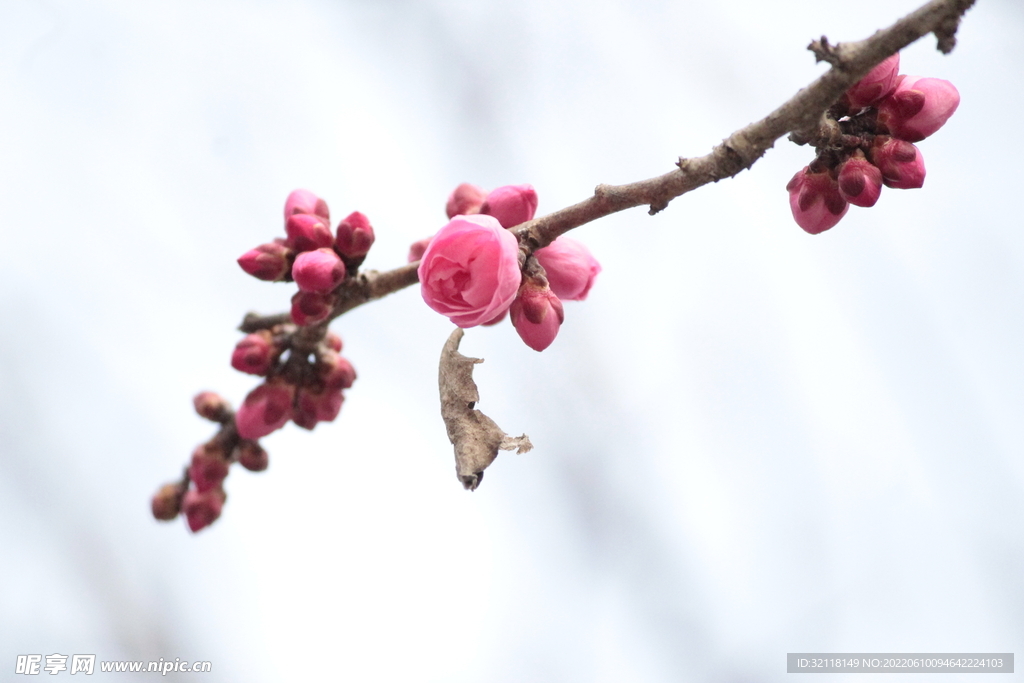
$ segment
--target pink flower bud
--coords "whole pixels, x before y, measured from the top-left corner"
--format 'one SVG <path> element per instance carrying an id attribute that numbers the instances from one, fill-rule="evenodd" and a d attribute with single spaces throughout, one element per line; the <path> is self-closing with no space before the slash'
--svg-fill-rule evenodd
<path id="1" fill-rule="evenodd" d="M 899 52 L 887 58 L 874 67 L 867 75 L 848 90 L 846 94 L 850 107 L 854 112 L 877 102 L 892 92 L 896 85 L 899 67 Z"/>
<path id="2" fill-rule="evenodd" d="M 219 395 L 213 392 L 206 391 L 198 394 L 193 399 L 194 407 L 198 415 L 206 419 L 216 422 L 225 422 L 231 415 L 231 411 L 230 404 Z"/>
<path id="3" fill-rule="evenodd" d="M 339 353 L 342 351 L 343 343 L 340 336 L 331 332 L 327 332 L 324 341 L 327 347 Z"/>
<path id="4" fill-rule="evenodd" d="M 515 296 L 521 279 L 518 261 L 519 249 L 515 236 L 503 228 L 494 217 L 482 215 L 456 217 L 437 233 L 421 259 L 418 271 L 423 299 L 432 309 L 450 318 L 453 323 L 464 328 L 476 326 L 493 319 L 508 308 Z"/>
<path id="5" fill-rule="evenodd" d="M 330 390 L 350 389 L 356 379 L 356 373 L 350 362 L 336 353 L 326 353 L 321 355 L 320 361 L 317 368 L 321 380 L 326 388 Z"/>
<path id="6" fill-rule="evenodd" d="M 914 189 L 922 187 L 926 173 L 923 158 L 918 148 L 909 142 L 886 136 L 877 136 L 874 141 L 869 151 L 870 160 L 880 171 L 885 185 L 892 188 L 903 189 Z"/>
<path id="7" fill-rule="evenodd" d="M 297 426 L 312 430 L 318 422 L 329 422 L 334 420 L 340 411 L 344 398 L 340 391 L 327 389 L 316 391 L 308 387 L 302 387 L 298 392 L 293 420 Z"/>
<path id="8" fill-rule="evenodd" d="M 196 532 L 208 526 L 218 519 L 222 511 L 223 505 L 226 499 L 226 495 L 222 489 L 215 488 L 202 492 L 191 489 L 184 494 L 182 508 L 186 516 L 188 526 L 192 532 Z"/>
<path id="9" fill-rule="evenodd" d="M 288 243 L 295 251 L 303 252 L 332 246 L 334 239 L 329 226 L 321 217 L 308 214 L 294 214 L 287 219 L 286 230 L 288 237 Z"/>
<path id="10" fill-rule="evenodd" d="M 285 221 L 294 214 L 308 214 L 321 217 L 325 222 L 330 223 L 329 209 L 325 201 L 319 198 L 313 193 L 307 190 L 301 189 L 296 189 L 287 197 L 284 213 Z"/>
<path id="11" fill-rule="evenodd" d="M 434 236 L 424 238 L 410 245 L 407 261 L 410 263 L 420 260 Z"/>
<path id="12" fill-rule="evenodd" d="M 483 214 L 494 216 L 504 228 L 510 228 L 532 219 L 537 208 L 538 202 L 537 194 L 532 186 L 528 184 L 499 187 L 489 193 L 479 211 Z"/>
<path id="13" fill-rule="evenodd" d="M 457 215 L 468 215 L 478 213 L 486 197 L 486 192 L 479 187 L 468 183 L 462 183 L 450 195 L 446 204 L 446 212 L 449 219 Z"/>
<path id="14" fill-rule="evenodd" d="M 833 227 L 845 214 L 848 209 L 848 204 L 840 194 L 837 181 L 826 171 L 815 173 L 805 167 L 793 177 L 786 187 L 790 195 L 790 203 L 793 216 L 798 225 L 810 234 L 818 234 Z"/>
<path id="15" fill-rule="evenodd" d="M 878 105 L 878 121 L 887 128 L 893 136 L 909 142 L 917 142 L 929 136 L 941 128 L 957 109 L 960 99 L 957 89 L 948 81 L 940 79 L 915 76 L 901 76 L 893 93 Z"/>
<path id="16" fill-rule="evenodd" d="M 241 440 L 237 446 L 236 455 L 238 461 L 242 466 L 251 471 L 256 472 L 263 471 L 267 469 L 269 462 L 268 454 L 257 442 L 248 440 Z"/>
<path id="17" fill-rule="evenodd" d="M 838 179 L 839 190 L 842 197 L 852 204 L 863 207 L 871 207 L 878 201 L 882 186 L 882 176 L 881 171 L 858 152 L 858 155 L 850 158 L 841 164 L 838 170 Z"/>
<path id="18" fill-rule="evenodd" d="M 302 252 L 296 257 L 292 270 L 292 276 L 301 291 L 308 292 L 326 293 L 333 290 L 346 277 L 346 269 L 344 264 L 332 248 L 321 248 L 316 250 Z"/>
<path id="19" fill-rule="evenodd" d="M 277 353 L 276 349 L 272 342 L 272 334 L 267 330 L 262 330 L 255 333 L 249 334 L 237 343 L 232 355 L 231 364 L 233 368 L 239 371 L 255 375 L 265 375 L 269 370 Z"/>
<path id="20" fill-rule="evenodd" d="M 258 246 L 242 255 L 237 261 L 242 269 L 247 273 L 259 279 L 266 281 L 281 281 L 288 272 L 290 267 L 289 260 L 293 252 L 284 244 L 273 242 Z"/>
<path id="21" fill-rule="evenodd" d="M 568 237 L 559 237 L 548 246 L 536 251 L 534 255 L 546 272 L 551 291 L 561 300 L 584 300 L 593 284 L 595 278 L 601 271 L 601 266 L 586 247 L 581 243 Z"/>
<path id="22" fill-rule="evenodd" d="M 289 384 L 276 383 L 274 384 L 261 384 L 248 394 L 236 414 L 236 427 L 239 434 L 243 439 L 256 440 L 282 427 L 291 417 L 295 388 Z"/>
<path id="23" fill-rule="evenodd" d="M 352 213 L 339 223 L 335 244 L 339 253 L 343 256 L 352 259 L 360 259 L 365 257 L 375 240 L 374 231 L 367 217 L 358 211 Z"/>
<path id="24" fill-rule="evenodd" d="M 219 487 L 228 474 L 228 463 L 221 449 L 213 447 L 208 444 L 204 444 L 197 447 L 193 453 L 189 471 L 189 477 L 199 492 L 204 492 L 213 488 Z"/>
<path id="25" fill-rule="evenodd" d="M 335 302 L 334 296 L 328 293 L 306 292 L 300 291 L 293 296 L 292 301 L 291 315 L 293 322 L 301 326 L 316 324 L 329 318 Z"/>
<path id="26" fill-rule="evenodd" d="M 563 305 L 557 296 L 547 287 L 538 286 L 533 280 L 527 280 L 520 289 L 510 309 L 511 320 L 518 334 L 529 347 L 537 351 L 543 351 L 553 342 L 564 319 Z"/>
<path id="27" fill-rule="evenodd" d="M 170 483 L 161 487 L 154 495 L 151 501 L 151 510 L 155 519 L 163 521 L 168 521 L 174 519 L 179 513 L 181 508 L 182 498 L 186 492 L 180 483 Z"/>

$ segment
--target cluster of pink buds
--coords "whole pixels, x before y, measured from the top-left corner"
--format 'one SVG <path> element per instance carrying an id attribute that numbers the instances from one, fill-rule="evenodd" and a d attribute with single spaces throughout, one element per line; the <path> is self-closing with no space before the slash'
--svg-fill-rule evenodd
<path id="1" fill-rule="evenodd" d="M 271 281 L 294 281 L 299 290 L 292 300 L 291 321 L 269 321 L 240 340 L 231 355 L 231 364 L 236 370 L 265 378 L 234 412 L 223 398 L 208 391 L 195 396 L 195 409 L 201 416 L 222 425 L 212 439 L 197 447 L 181 480 L 161 487 L 152 499 L 152 513 L 158 520 L 170 520 L 183 512 L 193 533 L 216 521 L 226 498 L 222 484 L 233 461 L 254 472 L 266 469 L 269 456 L 257 441 L 290 422 L 311 431 L 319 422 L 331 422 L 338 416 L 344 399 L 343 390 L 351 387 L 357 376 L 350 362 L 341 356 L 342 338 L 326 330 L 340 285 L 356 274 L 374 240 L 374 231 L 364 215 L 356 211 L 340 222 L 334 235 L 329 229 L 329 209 L 324 201 L 305 189 L 291 192 L 285 206 L 285 238 L 280 238 L 245 253 L 238 261 L 243 270 L 259 279 Z"/>
<path id="2" fill-rule="evenodd" d="M 488 193 L 476 186 L 464 182 L 449 195 L 446 207 L 449 223 L 433 236 L 414 243 L 410 248 L 409 262 L 420 261 L 418 272 L 423 300 L 432 308 L 463 328 L 500 323 L 509 314 L 516 330 L 526 344 L 537 351 L 547 348 L 554 340 L 564 319 L 562 300 L 584 300 L 601 268 L 584 244 L 563 236 L 521 261 L 519 241 L 509 229 L 533 219 L 538 202 L 536 193 L 531 185 L 503 186 Z"/>
<path id="3" fill-rule="evenodd" d="M 879 198 L 883 184 L 891 188 L 910 189 L 922 187 L 925 176 L 924 161 L 919 149 L 912 143 L 920 141 L 937 131 L 955 111 L 959 103 L 959 92 L 946 80 L 899 74 L 899 54 L 894 54 L 879 64 L 849 90 L 828 112 L 835 125 L 834 132 L 819 142 L 815 160 L 795 175 L 787 186 L 793 216 L 800 227 L 812 234 L 818 234 L 836 225 L 852 204 L 864 207 L 873 206 Z"/>

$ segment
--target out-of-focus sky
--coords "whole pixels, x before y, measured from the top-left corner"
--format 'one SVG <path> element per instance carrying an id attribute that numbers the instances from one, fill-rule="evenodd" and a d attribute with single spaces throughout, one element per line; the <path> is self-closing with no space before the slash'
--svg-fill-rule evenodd
<path id="1" fill-rule="evenodd" d="M 678 156 L 702 155 L 730 132 L 770 111 L 824 70 L 804 48 L 811 38 L 860 39 L 915 8 L 916 2 L 501 1 L 107 2 L 0 0 L 0 670 L 12 677 L 17 654 L 94 653 L 99 660 L 211 660 L 217 681 L 782 681 L 787 652 L 1024 652 L 1024 237 L 1019 210 L 1024 10 L 1012 0 L 981 0 L 965 19 L 954 54 L 942 57 L 930 36 L 903 52 L 902 71 L 955 82 L 963 103 L 942 131 L 920 144 L 929 173 L 923 190 L 886 190 L 874 209 L 853 208 L 835 229 L 811 238 L 791 219 L 784 185 L 812 154 L 783 140 L 747 173 L 680 198 L 656 217 L 632 210 L 576 230 L 605 267 L 586 303 L 569 303 L 558 340 L 541 355 L 525 347 L 509 325 L 469 331 L 462 350 L 479 358 L 480 407 L 511 433 L 529 433 L 537 449 L 526 455 L 502 454 L 474 494 L 461 489 L 438 410 L 435 363 L 451 327 L 410 289 L 345 316 L 333 324 L 360 376 L 337 421 L 308 433 L 290 426 L 264 440 L 272 462 L 265 474 L 232 471 L 223 518 L 197 536 L 148 516 L 151 491 L 173 477 L 212 428 L 192 413 L 191 395 L 210 388 L 238 402 L 255 383 L 228 365 L 242 314 L 286 309 L 292 289 L 247 278 L 233 261 L 246 250 L 283 233 L 281 210 L 288 191 L 305 186 L 327 199 L 335 216 L 364 211 L 378 234 L 366 266 L 383 270 L 404 262 L 408 245 L 443 225 L 446 194 L 458 183 L 535 185 L 543 214 L 582 199 L 600 182 L 622 183 L 666 172 Z"/>

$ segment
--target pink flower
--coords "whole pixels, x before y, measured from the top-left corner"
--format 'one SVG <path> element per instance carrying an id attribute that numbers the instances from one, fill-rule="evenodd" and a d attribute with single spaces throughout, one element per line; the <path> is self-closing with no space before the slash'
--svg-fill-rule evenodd
<path id="1" fill-rule="evenodd" d="M 321 391 L 315 391 L 308 387 L 303 387 L 298 391 L 293 420 L 295 424 L 306 429 L 313 429 L 318 422 L 329 422 L 334 420 L 340 412 L 344 398 L 340 390 L 325 389 Z"/>
<path id="2" fill-rule="evenodd" d="M 840 165 L 837 179 L 840 193 L 844 199 L 855 205 L 863 207 L 871 207 L 878 201 L 882 186 L 882 172 L 858 152 L 857 156 L 852 157 Z"/>
<path id="3" fill-rule="evenodd" d="M 869 152 L 870 161 L 881 171 L 884 184 L 889 187 L 900 189 L 914 189 L 922 187 L 926 174 L 923 157 L 918 149 L 910 142 L 886 136 L 877 136 Z"/>
<path id="4" fill-rule="evenodd" d="M 332 248 L 321 248 L 315 250 L 302 252 L 296 257 L 292 270 L 292 276 L 301 291 L 308 292 L 327 293 L 333 290 L 346 276 L 346 266 Z"/>
<path id="5" fill-rule="evenodd" d="M 226 495 L 222 489 L 214 488 L 201 493 L 195 489 L 188 490 L 184 495 L 182 502 L 182 508 L 186 516 L 188 526 L 193 533 L 215 522 L 219 517 L 226 499 Z"/>
<path id="6" fill-rule="evenodd" d="M 189 477 L 199 492 L 204 492 L 213 488 L 219 487 L 228 474 L 228 463 L 219 449 L 204 444 L 197 447 L 193 453 L 189 471 Z"/>
<path id="7" fill-rule="evenodd" d="M 327 389 L 334 390 L 349 389 L 356 379 L 356 372 L 349 361 L 336 353 L 323 353 L 317 368 L 321 381 Z"/>
<path id="8" fill-rule="evenodd" d="M 245 440 L 241 440 L 237 447 L 236 453 L 238 462 L 247 469 L 254 472 L 263 471 L 267 469 L 269 462 L 268 453 L 255 441 Z"/>
<path id="9" fill-rule="evenodd" d="M 570 238 L 560 237 L 547 246 L 536 251 L 534 255 L 546 271 L 551 291 L 561 300 L 584 300 L 593 284 L 595 278 L 601 271 L 600 265 L 584 244 Z"/>
<path id="10" fill-rule="evenodd" d="M 291 316 L 294 323 L 301 326 L 316 324 L 323 321 L 330 317 L 335 301 L 334 297 L 329 293 L 323 293 L 299 291 L 292 298 Z"/>
<path id="11" fill-rule="evenodd" d="M 242 255 L 237 261 L 242 269 L 247 273 L 259 279 L 266 281 L 278 281 L 283 279 L 289 270 L 289 261 L 292 251 L 282 243 L 273 242 L 258 246 Z"/>
<path id="12" fill-rule="evenodd" d="M 248 335 L 238 342 L 232 355 L 231 364 L 236 370 L 250 374 L 259 375 L 265 375 L 269 370 L 277 351 L 272 342 L 272 335 L 269 331 L 263 330 Z"/>
<path id="13" fill-rule="evenodd" d="M 848 203 L 840 194 L 837 182 L 827 170 L 819 173 L 810 172 L 809 167 L 805 167 L 793 177 L 786 187 L 790 195 L 790 204 L 794 219 L 802 229 L 811 234 L 818 234 L 834 226 L 845 214 L 848 209 Z"/>
<path id="14" fill-rule="evenodd" d="M 901 76 L 895 91 L 878 105 L 878 121 L 886 127 L 893 136 L 909 142 L 916 142 L 922 140 L 937 131 L 952 115 L 956 110 L 960 101 L 959 93 L 953 84 L 946 80 L 913 76 Z"/>
<path id="15" fill-rule="evenodd" d="M 286 232 L 288 236 L 288 243 L 295 251 L 302 252 L 332 246 L 334 239 L 327 222 L 323 218 L 313 215 L 300 213 L 290 216 L 286 223 Z"/>
<path id="16" fill-rule="evenodd" d="M 430 237 L 424 238 L 413 243 L 410 247 L 407 260 L 409 264 L 421 259 L 434 236 Z"/>
<path id="17" fill-rule="evenodd" d="M 564 319 L 563 307 L 558 297 L 547 287 L 542 287 L 529 280 L 522 285 L 510 309 L 511 320 L 519 335 L 528 346 L 537 351 L 543 351 L 553 342 Z"/>
<path id="18" fill-rule="evenodd" d="M 434 310 L 450 318 L 453 323 L 463 328 L 472 327 L 490 321 L 508 309 L 518 290 L 521 278 L 518 261 L 519 249 L 515 236 L 503 228 L 495 217 L 482 215 L 456 216 L 436 234 L 423 255 L 418 270 L 423 300 Z"/>
<path id="19" fill-rule="evenodd" d="M 335 243 L 338 251 L 343 256 L 353 259 L 365 257 L 375 240 L 375 235 L 372 227 L 367 217 L 358 211 L 351 214 L 339 223 L 337 230 L 337 235 Z"/>
<path id="20" fill-rule="evenodd" d="M 478 213 L 486 197 L 486 192 L 477 186 L 467 183 L 463 183 L 454 189 L 446 202 L 446 212 L 449 219 L 457 215 L 468 215 Z"/>
<path id="21" fill-rule="evenodd" d="M 235 420 L 238 433 L 243 439 L 256 440 L 282 427 L 291 417 L 295 387 L 285 384 L 276 383 L 274 384 L 261 384 L 248 394 L 238 411 Z"/>
<path id="22" fill-rule="evenodd" d="M 511 228 L 533 218 L 538 204 L 537 194 L 532 186 L 528 184 L 513 186 L 505 186 L 494 189 L 487 196 L 479 211 L 483 214 L 494 216 L 504 228 Z"/>
<path id="23" fill-rule="evenodd" d="M 846 92 L 846 96 L 852 110 L 856 111 L 876 103 L 884 97 L 892 92 L 896 85 L 900 60 L 899 52 L 887 58 L 874 67 L 864 78 L 859 81 Z"/>
<path id="24" fill-rule="evenodd" d="M 284 212 L 284 216 L 286 220 L 294 214 L 309 214 L 321 217 L 325 222 L 329 223 L 330 219 L 329 210 L 326 202 L 310 191 L 302 189 L 296 189 L 287 198 Z"/>

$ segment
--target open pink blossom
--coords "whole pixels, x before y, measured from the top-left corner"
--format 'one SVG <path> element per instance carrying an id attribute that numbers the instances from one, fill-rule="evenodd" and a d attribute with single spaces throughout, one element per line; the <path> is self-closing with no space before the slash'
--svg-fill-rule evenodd
<path id="1" fill-rule="evenodd" d="M 222 511 L 223 505 L 227 496 L 221 488 L 214 488 L 203 492 L 191 489 L 185 493 L 182 502 L 182 510 L 185 515 L 190 531 L 196 532 L 208 526 L 218 519 Z"/>
<path id="2" fill-rule="evenodd" d="M 887 136 L 877 136 L 868 152 L 872 162 L 880 170 L 885 185 L 892 188 L 903 189 L 915 189 L 923 186 L 926 173 L 923 157 L 916 146 L 906 141 Z"/>
<path id="3" fill-rule="evenodd" d="M 837 179 L 840 193 L 844 199 L 855 205 L 863 207 L 872 207 L 877 201 L 881 192 L 883 181 L 881 171 L 871 163 L 858 151 L 857 155 L 847 160 L 839 167 Z"/>
<path id="4" fill-rule="evenodd" d="M 561 300 L 584 300 L 593 284 L 597 274 L 601 272 L 601 266 L 586 246 L 580 242 L 563 236 L 558 238 L 548 246 L 538 250 L 534 254 L 546 272 L 551 291 Z"/>
<path id="5" fill-rule="evenodd" d="M 256 440 L 284 426 L 291 417 L 294 394 L 294 387 L 288 384 L 276 383 L 274 384 L 261 384 L 248 394 L 236 413 L 235 421 L 238 433 L 243 439 Z"/>
<path id="6" fill-rule="evenodd" d="M 528 346 L 537 351 L 543 351 L 553 342 L 564 319 L 563 307 L 558 297 L 547 286 L 539 286 L 531 281 L 526 281 L 520 289 L 510 309 L 511 320 L 519 335 Z"/>
<path id="7" fill-rule="evenodd" d="M 917 142 L 931 135 L 941 128 L 957 109 L 960 101 L 959 93 L 953 84 L 946 80 L 916 76 L 901 76 L 893 93 L 878 104 L 878 121 L 887 128 L 893 136 L 909 142 Z"/>
<path id="8" fill-rule="evenodd" d="M 846 92 L 846 97 L 851 108 L 855 111 L 874 104 L 892 92 L 896 85 L 900 60 L 898 52 L 887 58 L 874 67 L 864 78 L 859 81 Z"/>
<path id="9" fill-rule="evenodd" d="M 810 234 L 818 234 L 836 225 L 850 207 L 840 194 L 837 182 L 827 170 L 819 173 L 810 172 L 809 167 L 805 167 L 793 177 L 787 185 L 793 217 L 800 227 Z"/>
<path id="10" fill-rule="evenodd" d="M 330 223 L 330 216 L 328 207 L 325 201 L 321 199 L 311 191 L 302 189 L 296 189 L 288 197 L 285 205 L 284 216 L 286 220 L 291 216 L 295 214 L 307 214 L 319 216 L 326 222 Z"/>
<path id="11" fill-rule="evenodd" d="M 463 183 L 454 189 L 446 202 L 446 212 L 449 219 L 457 215 L 468 215 L 478 213 L 487 195 L 485 191 L 479 187 L 468 183 Z"/>
<path id="12" fill-rule="evenodd" d="M 518 290 L 521 278 L 518 261 L 519 248 L 515 236 L 503 228 L 495 217 L 479 215 L 457 216 L 437 233 L 423 255 L 418 270 L 423 300 L 434 310 L 450 318 L 453 323 L 465 329 L 490 321 L 509 308 Z"/>
<path id="13" fill-rule="evenodd" d="M 346 266 L 332 248 L 321 248 L 315 250 L 303 252 L 296 257 L 292 270 L 292 276 L 301 291 L 308 292 L 327 293 L 334 289 L 346 276 Z"/>
<path id="14" fill-rule="evenodd" d="M 532 219 L 536 211 L 538 203 L 538 197 L 533 187 L 528 184 L 510 186 L 498 187 L 490 192 L 479 209 L 480 213 L 494 216 L 504 228 L 510 228 Z"/>

